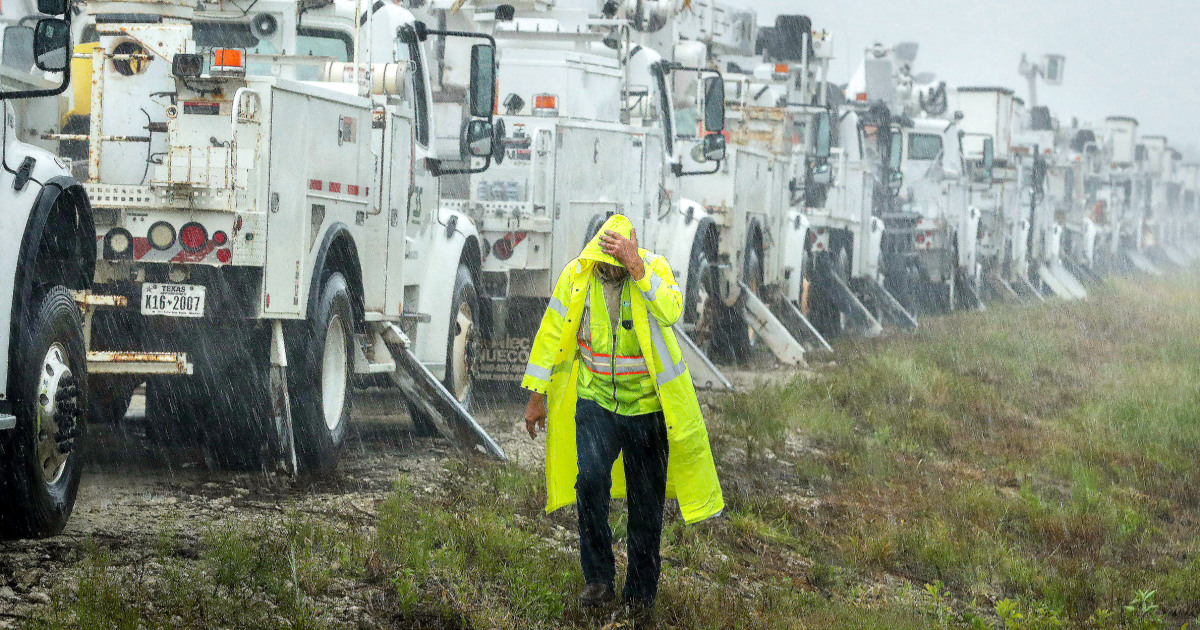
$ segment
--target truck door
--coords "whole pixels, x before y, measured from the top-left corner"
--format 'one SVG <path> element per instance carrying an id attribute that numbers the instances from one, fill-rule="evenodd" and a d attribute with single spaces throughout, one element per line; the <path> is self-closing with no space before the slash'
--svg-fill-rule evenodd
<path id="1" fill-rule="evenodd" d="M 404 285 L 404 262 L 407 251 L 406 217 L 410 196 L 416 192 L 413 188 L 413 172 L 414 154 L 412 117 L 389 112 L 384 132 L 389 144 L 388 151 L 380 162 L 384 169 L 383 177 L 384 185 L 383 195 L 384 213 L 387 218 L 387 259 L 385 315 L 398 316 L 402 308 Z"/>

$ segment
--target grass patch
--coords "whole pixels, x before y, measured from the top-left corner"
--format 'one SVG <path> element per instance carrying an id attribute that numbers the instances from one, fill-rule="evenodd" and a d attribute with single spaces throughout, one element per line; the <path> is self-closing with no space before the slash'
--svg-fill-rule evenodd
<path id="1" fill-rule="evenodd" d="M 689 527 L 671 514 L 664 533 L 659 623 L 676 628 L 846 628 L 1177 629 L 1200 614 L 1200 466 L 1200 308 L 1200 279 L 1187 277 L 1166 281 L 1111 282 L 1081 302 L 1005 308 L 924 321 L 917 334 L 840 344 L 836 368 L 715 400 L 709 426 L 728 503 L 724 519 Z M 32 626 L 51 628 L 267 627 L 596 628 L 607 622 L 578 609 L 575 598 L 581 586 L 572 510 L 546 516 L 542 472 L 521 466 L 454 462 L 432 486 L 419 487 L 402 480 L 368 523 L 295 513 L 268 523 L 208 532 L 183 551 L 176 533 L 164 532 L 150 572 L 97 547 L 75 567 L 76 585 L 57 594 L 58 607 Z M 620 566 L 623 561 L 625 522 L 620 502 L 612 517 Z M 348 591 L 362 609 L 356 616 L 344 610 Z"/>

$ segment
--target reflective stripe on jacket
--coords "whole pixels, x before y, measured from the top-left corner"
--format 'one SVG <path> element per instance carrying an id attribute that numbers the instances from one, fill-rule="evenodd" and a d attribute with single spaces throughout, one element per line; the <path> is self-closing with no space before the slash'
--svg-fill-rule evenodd
<path id="1" fill-rule="evenodd" d="M 724 503 L 703 420 L 691 377 L 671 326 L 681 317 L 683 296 L 665 259 L 640 249 L 646 272 L 643 278 L 633 283 L 638 291 L 629 291 L 633 331 L 662 408 L 669 441 L 667 495 L 678 500 L 685 521 L 692 524 L 720 513 Z M 575 482 L 578 473 L 574 418 L 581 362 L 577 337 L 595 265 L 598 239 L 593 239 L 580 257 L 569 263 L 560 275 L 533 344 L 522 387 L 547 394 L 548 416 L 546 456 L 547 512 L 575 503 Z M 623 465 L 620 457 L 614 467 L 612 497 L 625 496 Z M 600 231 L 616 228 L 628 237 L 628 219 L 614 214 Z M 624 225 L 609 226 L 615 219 L 624 220 Z"/>
<path id="2" fill-rule="evenodd" d="M 579 372 L 578 396 L 595 402 L 607 410 L 629 416 L 648 414 L 661 410 L 657 392 L 632 327 L 632 306 L 630 294 L 632 282 L 621 283 L 620 310 L 616 328 L 612 327 L 602 281 L 593 278 L 586 293 L 584 314 L 577 335 L 579 357 L 583 365 Z"/>

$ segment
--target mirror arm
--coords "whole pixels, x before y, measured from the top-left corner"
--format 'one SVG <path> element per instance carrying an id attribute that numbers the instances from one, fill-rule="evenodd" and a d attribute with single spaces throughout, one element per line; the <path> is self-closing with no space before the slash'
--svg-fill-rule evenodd
<path id="1" fill-rule="evenodd" d="M 446 175 L 463 174 L 478 174 L 484 172 L 490 167 L 492 159 L 491 154 L 483 158 L 485 161 L 482 167 L 474 168 L 442 168 L 442 159 L 430 158 L 425 159 L 431 173 L 436 177 L 441 177 Z"/>
<path id="2" fill-rule="evenodd" d="M 681 163 L 672 163 L 672 169 L 674 175 L 678 177 L 698 175 L 709 175 L 717 173 L 720 169 L 722 160 L 715 160 L 713 170 L 709 171 L 696 170 L 694 171 L 684 171 Z"/>
<path id="3" fill-rule="evenodd" d="M 426 33 L 432 35 L 440 35 L 446 37 L 463 37 L 485 39 L 490 43 L 493 48 L 497 48 L 496 39 L 491 34 L 462 31 L 433 29 L 427 29 Z"/>

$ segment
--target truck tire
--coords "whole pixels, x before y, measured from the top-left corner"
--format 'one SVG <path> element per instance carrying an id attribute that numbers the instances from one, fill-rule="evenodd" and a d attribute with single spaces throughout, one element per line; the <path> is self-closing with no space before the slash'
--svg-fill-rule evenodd
<path id="1" fill-rule="evenodd" d="M 84 414 L 88 410 L 86 362 L 80 311 L 70 290 L 60 285 L 48 291 L 40 301 L 34 317 L 23 326 L 18 322 L 14 412 L 17 417 L 16 427 L 0 434 L 0 532 L 5 538 L 50 536 L 62 531 L 73 509 L 81 474 L 80 453 L 85 422 Z"/>
<path id="2" fill-rule="evenodd" d="M 451 308 L 452 320 L 448 335 L 445 377 L 443 383 L 447 389 L 465 408 L 470 409 L 475 400 L 477 362 L 480 355 L 482 340 L 477 318 L 481 312 L 477 290 L 468 268 L 460 264 L 457 270 Z M 410 405 L 409 410 L 413 423 L 415 434 L 421 437 L 435 437 L 441 435 L 433 423 L 424 413 Z"/>
<path id="3" fill-rule="evenodd" d="M 744 313 L 745 296 L 743 294 L 733 306 L 719 304 L 716 330 L 714 332 L 714 357 L 719 361 L 742 365 L 749 360 L 757 341 Z M 763 281 L 763 269 L 760 255 L 756 249 L 752 247 L 746 249 L 746 256 L 741 279 L 756 295 L 761 289 Z"/>
<path id="4" fill-rule="evenodd" d="M 351 403 L 352 348 L 355 319 L 348 285 L 342 273 L 334 272 L 325 277 L 315 312 L 309 313 L 309 321 L 300 325 L 301 334 L 294 336 L 296 349 L 289 348 L 289 363 L 288 378 L 297 460 L 301 470 L 313 474 L 328 474 L 336 468 L 340 448 L 344 440 L 350 419 Z"/>

